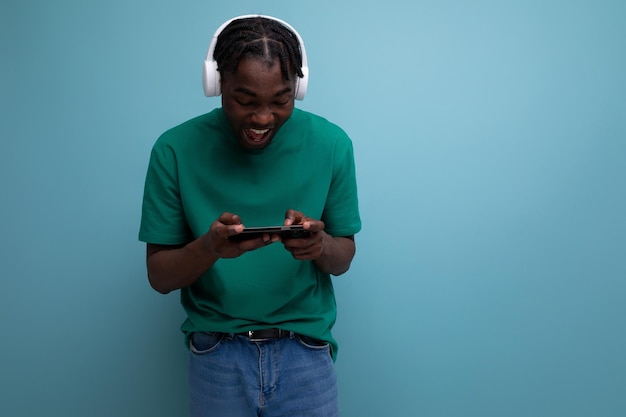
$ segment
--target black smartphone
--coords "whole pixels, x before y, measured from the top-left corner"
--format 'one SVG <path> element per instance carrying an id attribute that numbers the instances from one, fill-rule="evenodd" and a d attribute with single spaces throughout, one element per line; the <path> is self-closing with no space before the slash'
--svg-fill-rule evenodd
<path id="1" fill-rule="evenodd" d="M 235 241 L 241 241 L 251 239 L 258 238 L 266 234 L 273 235 L 275 234 L 287 239 L 290 238 L 300 238 L 309 236 L 310 232 L 304 229 L 302 225 L 293 225 L 291 226 L 276 226 L 254 227 L 246 227 L 241 233 L 229 236 L 229 239 Z"/>

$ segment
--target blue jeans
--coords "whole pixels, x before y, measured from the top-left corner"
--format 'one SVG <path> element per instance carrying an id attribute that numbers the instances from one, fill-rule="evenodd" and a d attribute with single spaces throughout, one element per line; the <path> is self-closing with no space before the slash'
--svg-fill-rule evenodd
<path id="1" fill-rule="evenodd" d="M 335 417 L 339 416 L 336 377 L 329 346 L 294 334 L 287 338 L 253 342 L 242 336 L 219 333 L 193 333 L 190 345 L 189 374 L 191 417 Z"/>

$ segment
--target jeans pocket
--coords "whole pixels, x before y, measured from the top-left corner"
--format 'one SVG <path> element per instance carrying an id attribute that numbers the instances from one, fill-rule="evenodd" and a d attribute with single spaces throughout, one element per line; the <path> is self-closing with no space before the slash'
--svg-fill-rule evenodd
<path id="1" fill-rule="evenodd" d="M 196 332 L 191 335 L 190 341 L 190 349 L 192 353 L 199 355 L 203 355 L 211 353 L 218 349 L 221 345 L 226 335 L 224 333 L 210 332 Z"/>
<path id="2" fill-rule="evenodd" d="M 300 344 L 309 349 L 320 351 L 328 350 L 331 348 L 327 342 L 301 335 L 296 335 L 296 339 Z"/>

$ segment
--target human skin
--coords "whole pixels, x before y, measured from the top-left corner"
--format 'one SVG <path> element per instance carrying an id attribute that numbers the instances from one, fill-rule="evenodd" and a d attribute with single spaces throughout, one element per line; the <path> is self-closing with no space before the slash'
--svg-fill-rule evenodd
<path id="1" fill-rule="evenodd" d="M 222 107 L 240 145 L 246 149 L 261 150 L 269 146 L 276 133 L 293 112 L 294 102 L 295 76 L 288 80 L 284 80 L 278 60 L 270 62 L 262 58 L 252 57 L 241 60 L 235 72 L 222 74 Z M 186 245 L 169 245 L 147 244 L 147 267 L 150 284 L 157 291 L 164 294 L 191 285 L 221 258 L 235 258 L 247 252 L 281 241 L 280 237 L 267 235 L 258 238 L 236 242 L 227 237 L 242 232 L 244 225 L 239 215 L 225 212 L 214 221 L 206 233 Z M 333 237 L 325 232 L 323 222 L 309 217 L 299 211 L 288 209 L 285 214 L 284 225 L 300 224 L 311 233 L 308 237 L 282 240 L 284 246 L 297 260 L 310 260 L 324 273 L 339 275 L 347 271 L 355 253 L 354 237 Z"/>

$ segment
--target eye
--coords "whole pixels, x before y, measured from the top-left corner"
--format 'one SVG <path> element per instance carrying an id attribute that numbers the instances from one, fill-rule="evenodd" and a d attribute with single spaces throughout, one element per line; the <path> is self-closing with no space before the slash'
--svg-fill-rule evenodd
<path id="1" fill-rule="evenodd" d="M 246 107 L 251 107 L 255 105 L 255 103 L 253 100 L 249 100 L 238 99 L 234 100 L 241 106 Z"/>
<path id="2" fill-rule="evenodd" d="M 283 99 L 274 101 L 274 105 L 278 106 L 279 107 L 287 106 L 290 102 L 291 101 L 287 98 L 288 99 Z"/>

